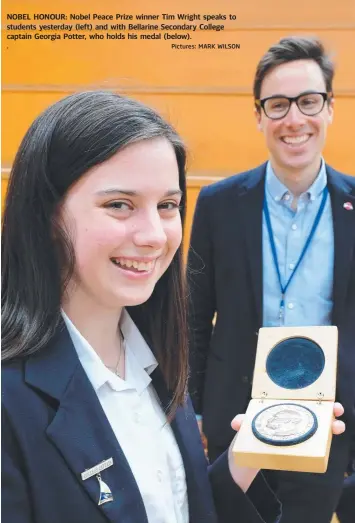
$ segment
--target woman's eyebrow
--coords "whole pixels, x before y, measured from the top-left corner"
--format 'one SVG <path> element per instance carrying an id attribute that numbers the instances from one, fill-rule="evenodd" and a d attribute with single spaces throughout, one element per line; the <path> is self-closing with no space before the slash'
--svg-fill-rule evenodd
<path id="1" fill-rule="evenodd" d="M 137 191 L 118 189 L 120 188 L 111 188 L 106 190 L 98 191 L 95 195 L 102 196 L 110 196 L 123 194 L 124 195 L 133 197 L 142 194 Z M 183 192 L 179 189 L 171 189 L 173 190 L 168 190 L 164 195 L 164 197 L 169 196 L 176 196 L 174 195 L 182 196 Z"/>

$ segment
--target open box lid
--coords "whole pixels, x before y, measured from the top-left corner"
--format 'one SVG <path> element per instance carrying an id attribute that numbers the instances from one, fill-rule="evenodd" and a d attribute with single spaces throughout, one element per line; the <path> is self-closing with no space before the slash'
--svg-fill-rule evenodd
<path id="1" fill-rule="evenodd" d="M 252 398 L 307 400 L 322 400 L 335 401 L 338 340 L 338 329 L 334 326 L 308 326 L 306 327 L 264 327 L 259 330 L 256 359 L 253 379 Z"/>

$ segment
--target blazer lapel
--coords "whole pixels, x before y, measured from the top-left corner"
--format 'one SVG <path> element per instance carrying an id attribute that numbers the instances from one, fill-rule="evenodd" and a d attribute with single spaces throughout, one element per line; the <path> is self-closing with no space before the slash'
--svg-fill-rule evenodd
<path id="1" fill-rule="evenodd" d="M 47 430 L 48 437 L 56 447 L 77 479 L 82 488 L 86 490 L 97 509 L 102 511 L 112 523 L 119 521 L 124 517 L 125 522 L 130 523 L 137 521 L 148 523 L 143 502 L 136 483 L 127 461 L 106 417 L 94 390 L 79 361 L 66 328 L 62 327 L 51 345 L 40 356 L 34 355 L 28 360 L 26 370 L 26 382 L 60 402 L 55 416 Z M 98 506 L 100 489 L 98 480 L 95 475 L 83 481 L 81 474 L 85 471 L 110 458 L 113 458 L 113 465 L 101 472 L 101 477 L 112 492 L 114 500 Z"/>
<path id="2" fill-rule="evenodd" d="M 355 195 L 351 193 L 351 189 L 346 183 L 345 179 L 331 167 L 326 166 L 328 179 L 328 186 L 330 194 L 332 207 L 334 234 L 334 272 L 333 295 L 334 304 L 333 311 L 333 317 L 334 323 L 339 323 L 345 302 L 346 292 L 350 275 L 355 248 Z"/>
<path id="3" fill-rule="evenodd" d="M 251 279 L 258 322 L 258 326 L 262 325 L 263 294 L 262 283 L 262 213 L 263 205 L 266 167 L 266 163 L 250 172 L 242 185 L 240 190 L 238 207 L 240 214 L 240 218 L 244 225 L 247 250 L 251 273 Z"/>

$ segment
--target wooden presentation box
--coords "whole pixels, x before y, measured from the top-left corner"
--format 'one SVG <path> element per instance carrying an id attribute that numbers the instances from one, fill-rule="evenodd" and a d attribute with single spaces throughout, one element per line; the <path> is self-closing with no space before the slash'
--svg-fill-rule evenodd
<path id="1" fill-rule="evenodd" d="M 264 327 L 259 330 L 256 359 L 253 379 L 252 396 L 241 428 L 236 437 L 233 447 L 234 460 L 238 465 L 256 468 L 308 472 L 324 473 L 327 469 L 332 435 L 333 408 L 335 399 L 338 343 L 338 332 L 336 326 L 317 326 L 313 327 Z"/>

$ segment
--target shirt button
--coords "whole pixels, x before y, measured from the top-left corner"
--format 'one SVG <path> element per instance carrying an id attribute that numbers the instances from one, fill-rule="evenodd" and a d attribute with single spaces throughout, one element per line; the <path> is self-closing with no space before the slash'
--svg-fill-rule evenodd
<path id="1" fill-rule="evenodd" d="M 295 231 L 296 229 L 297 231 L 297 225 L 296 224 L 292 224 L 291 229 Z"/>
<path id="2" fill-rule="evenodd" d="M 289 269 L 292 270 L 294 269 L 295 265 L 292 263 L 289 264 Z"/>
<path id="3" fill-rule="evenodd" d="M 134 415 L 134 421 L 137 423 L 139 423 L 141 418 L 139 413 L 137 412 L 135 412 Z"/>
<path id="4" fill-rule="evenodd" d="M 162 478 L 163 474 L 161 470 L 158 470 L 157 473 L 157 479 L 160 484 L 162 482 Z"/>
<path id="5" fill-rule="evenodd" d="M 288 193 L 286 193 L 284 197 L 284 198 L 287 202 L 290 198 L 290 194 Z"/>
<path id="6" fill-rule="evenodd" d="M 288 309 L 292 310 L 294 308 L 294 304 L 291 302 L 289 302 L 287 308 L 288 306 Z"/>

